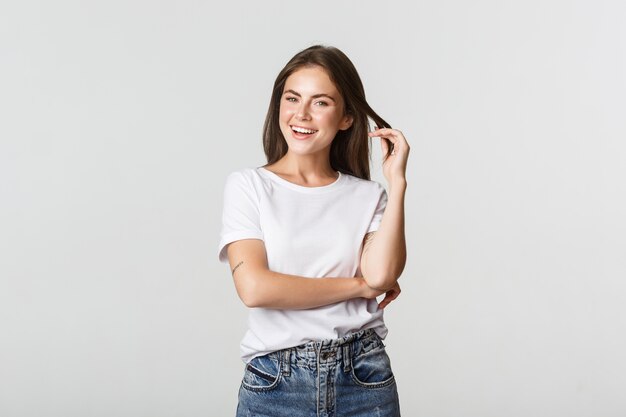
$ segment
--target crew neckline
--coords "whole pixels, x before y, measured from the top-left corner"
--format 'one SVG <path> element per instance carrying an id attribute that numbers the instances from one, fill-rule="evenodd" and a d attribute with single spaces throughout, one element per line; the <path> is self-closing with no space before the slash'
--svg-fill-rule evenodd
<path id="1" fill-rule="evenodd" d="M 323 186 L 311 187 L 303 186 L 292 182 L 285 179 L 273 172 L 261 166 L 262 167 L 257 167 L 257 170 L 276 182 L 285 186 L 293 190 L 305 193 L 322 193 L 326 192 L 331 191 L 337 188 L 343 183 L 346 176 L 339 171 L 337 171 L 338 177 L 335 181 L 329 184 Z"/>

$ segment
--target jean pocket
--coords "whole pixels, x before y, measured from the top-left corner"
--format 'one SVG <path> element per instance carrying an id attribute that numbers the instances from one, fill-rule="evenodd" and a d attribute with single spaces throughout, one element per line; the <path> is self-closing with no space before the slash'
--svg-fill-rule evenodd
<path id="1" fill-rule="evenodd" d="M 351 374 L 352 378 L 357 385 L 368 388 L 380 388 L 390 385 L 396 381 L 391 366 L 390 359 L 383 344 L 381 343 L 366 351 L 351 358 Z"/>
<path id="2" fill-rule="evenodd" d="M 246 365 L 242 382 L 242 386 L 247 389 L 253 391 L 268 391 L 274 389 L 278 384 L 281 378 L 281 361 L 279 356 L 274 353 L 270 353 L 265 355 L 255 357 Z"/>

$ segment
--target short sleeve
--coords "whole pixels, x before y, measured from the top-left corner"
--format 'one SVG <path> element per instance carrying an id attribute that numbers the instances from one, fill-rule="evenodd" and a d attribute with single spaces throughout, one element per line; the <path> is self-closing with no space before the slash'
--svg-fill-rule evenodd
<path id="1" fill-rule="evenodd" d="M 377 197 L 378 201 L 376 208 L 369 226 L 366 233 L 372 232 L 378 229 L 382 219 L 386 206 L 388 198 L 387 193 L 384 187 L 379 184 L 378 189 Z"/>
<path id="2" fill-rule="evenodd" d="M 263 234 L 260 225 L 260 219 L 257 194 L 252 185 L 243 172 L 239 171 L 234 171 L 226 178 L 223 195 L 222 225 L 218 250 L 218 258 L 220 262 L 224 263 L 228 262 L 226 247 L 228 244 L 237 240 L 254 238 L 263 240 Z"/>

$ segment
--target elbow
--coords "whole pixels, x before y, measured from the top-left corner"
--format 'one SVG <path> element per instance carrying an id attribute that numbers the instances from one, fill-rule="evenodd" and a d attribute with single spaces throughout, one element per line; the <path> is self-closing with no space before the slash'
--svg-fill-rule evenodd
<path id="1" fill-rule="evenodd" d="M 259 292 L 256 287 L 257 281 L 257 277 L 253 277 L 248 274 L 246 275 L 242 275 L 235 277 L 235 284 L 238 296 L 243 303 L 246 307 L 251 308 L 262 307 L 262 303 L 258 296 Z"/>
<path id="2" fill-rule="evenodd" d="M 364 278 L 367 284 L 372 288 L 388 290 L 394 287 L 397 281 L 401 275 L 403 270 L 404 265 L 402 265 L 401 268 L 398 265 L 398 269 L 391 267 L 376 271 L 366 271 L 369 272 L 365 274 Z"/>
<path id="3" fill-rule="evenodd" d="M 377 274 L 375 273 L 370 275 L 364 273 L 364 279 L 369 287 L 376 289 L 387 290 L 392 288 L 396 285 L 397 277 L 381 274 Z"/>
<path id="4" fill-rule="evenodd" d="M 397 277 L 386 277 L 378 277 L 375 279 L 368 281 L 366 280 L 371 288 L 378 289 L 386 291 L 394 287 L 397 281 Z"/>
<path id="5" fill-rule="evenodd" d="M 393 288 L 403 271 L 405 263 L 403 260 L 400 264 L 390 265 L 384 268 L 376 268 L 376 270 L 371 270 L 364 271 L 364 278 L 367 284 L 372 288 L 383 289 L 387 290 Z"/>
<path id="6" fill-rule="evenodd" d="M 253 299 L 250 295 L 246 294 L 239 293 L 239 297 L 245 306 L 249 308 L 253 308 L 258 307 L 257 302 L 257 301 Z"/>

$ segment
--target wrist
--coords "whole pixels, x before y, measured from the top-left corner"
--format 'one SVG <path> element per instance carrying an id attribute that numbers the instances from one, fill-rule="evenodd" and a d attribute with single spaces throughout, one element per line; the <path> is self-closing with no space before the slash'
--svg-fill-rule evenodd
<path id="1" fill-rule="evenodd" d="M 401 191 L 405 191 L 407 187 L 407 182 L 405 178 L 397 178 L 390 182 L 389 183 L 390 193 L 392 189 L 393 190 Z"/>
<path id="2" fill-rule="evenodd" d="M 363 277 L 355 277 L 356 281 L 356 296 L 358 297 L 362 297 L 365 295 L 365 291 L 368 287 L 367 283 Z"/>

